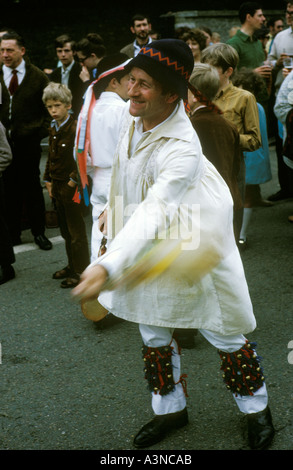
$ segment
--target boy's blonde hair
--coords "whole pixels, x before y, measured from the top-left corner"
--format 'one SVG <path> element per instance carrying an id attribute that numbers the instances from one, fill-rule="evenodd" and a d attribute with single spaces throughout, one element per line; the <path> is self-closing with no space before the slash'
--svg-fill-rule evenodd
<path id="1" fill-rule="evenodd" d="M 230 66 L 234 70 L 236 69 L 239 61 L 239 56 L 237 52 L 233 47 L 228 44 L 222 43 L 217 43 L 207 47 L 203 52 L 202 50 L 201 63 L 208 63 L 216 67 L 220 67 L 224 73 Z"/>
<path id="2" fill-rule="evenodd" d="M 190 83 L 207 98 L 212 101 L 215 97 L 219 89 L 220 85 L 220 81 L 218 72 L 216 68 L 209 64 L 200 63 L 195 65 L 194 69 L 190 78 Z"/>
<path id="3" fill-rule="evenodd" d="M 66 85 L 58 83 L 52 82 L 50 82 L 46 87 L 43 92 L 42 100 L 45 105 L 48 100 L 59 101 L 66 105 L 71 105 L 72 101 L 72 94 L 68 87 Z"/>

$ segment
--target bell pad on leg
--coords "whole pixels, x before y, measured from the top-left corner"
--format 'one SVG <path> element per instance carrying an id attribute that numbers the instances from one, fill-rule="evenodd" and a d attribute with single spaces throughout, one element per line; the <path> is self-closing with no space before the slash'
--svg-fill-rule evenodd
<path id="1" fill-rule="evenodd" d="M 170 345 L 156 348 L 148 347 L 143 344 L 142 351 L 144 362 L 144 368 L 145 378 L 148 382 L 148 389 L 156 394 L 165 395 L 173 391 L 175 386 L 172 369 L 172 351 L 173 349 Z"/>
<path id="2" fill-rule="evenodd" d="M 237 351 L 232 353 L 228 353 L 218 350 L 221 360 L 221 369 L 223 372 L 223 379 L 226 387 L 236 395 L 244 396 L 253 395 L 258 389 L 262 387 L 264 380 L 263 372 L 260 366 L 260 358 L 255 351 L 255 343 L 249 343 L 248 340 L 243 347 Z"/>

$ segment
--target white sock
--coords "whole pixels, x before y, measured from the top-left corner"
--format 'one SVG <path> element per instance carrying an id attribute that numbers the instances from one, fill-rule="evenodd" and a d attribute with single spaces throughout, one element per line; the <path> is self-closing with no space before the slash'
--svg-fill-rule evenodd
<path id="1" fill-rule="evenodd" d="M 243 214 L 243 218 L 241 230 L 240 235 L 240 239 L 246 240 L 247 236 L 247 229 L 250 222 L 251 217 L 253 209 L 251 208 L 244 208 Z"/>

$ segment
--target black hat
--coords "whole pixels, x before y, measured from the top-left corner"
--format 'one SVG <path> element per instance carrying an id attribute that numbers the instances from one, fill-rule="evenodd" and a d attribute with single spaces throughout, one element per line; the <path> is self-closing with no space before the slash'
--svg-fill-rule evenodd
<path id="1" fill-rule="evenodd" d="M 141 49 L 137 56 L 128 63 L 125 70 L 130 71 L 133 67 L 137 67 L 143 70 L 149 75 L 171 91 L 176 92 L 179 96 L 185 100 L 187 99 L 188 82 L 194 66 L 194 59 L 190 47 L 184 41 L 177 39 L 163 39 L 152 42 Z"/>
<path id="2" fill-rule="evenodd" d="M 117 53 L 112 55 L 106 56 L 99 62 L 98 67 L 98 76 L 95 84 L 94 85 L 94 92 L 97 98 L 101 93 L 108 85 L 111 80 L 114 76 L 119 78 L 127 74 L 124 67 L 129 61 L 129 57 L 125 54 L 121 53 Z"/>

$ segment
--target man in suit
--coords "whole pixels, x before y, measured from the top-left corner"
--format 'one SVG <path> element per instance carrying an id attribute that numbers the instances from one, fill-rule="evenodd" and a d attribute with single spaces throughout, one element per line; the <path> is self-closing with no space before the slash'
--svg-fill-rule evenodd
<path id="1" fill-rule="evenodd" d="M 151 25 L 149 18 L 144 15 L 137 14 L 132 17 L 132 23 L 130 29 L 132 33 L 135 37 L 134 41 L 122 48 L 120 52 L 126 54 L 130 58 L 134 58 L 138 53 L 142 47 L 152 42 L 152 38 L 150 37 Z"/>
<path id="2" fill-rule="evenodd" d="M 79 62 L 75 61 L 75 42 L 67 35 L 62 35 L 56 38 L 55 43 L 56 53 L 59 61 L 63 65 L 58 66 L 49 77 L 50 81 L 67 85 L 72 94 L 72 107 L 73 117 L 77 120 L 83 101 L 83 96 L 87 87 L 81 79 L 80 75 L 82 68 Z"/>
<path id="3" fill-rule="evenodd" d="M 52 244 L 45 235 L 45 205 L 43 193 L 40 181 L 40 171 L 39 167 L 41 155 L 41 140 L 47 136 L 50 118 L 42 101 L 42 93 L 48 82 L 47 76 L 29 61 L 24 59 L 25 49 L 23 40 L 17 33 L 11 32 L 3 35 L 1 42 L 1 53 L 3 64 L 0 71 L 0 82 L 2 90 L 2 103 L 0 111 L 0 119 L 6 129 L 13 156 L 11 165 L 6 169 L 3 176 L 5 187 L 7 215 L 7 222 L 13 245 L 21 244 L 22 218 L 24 206 L 29 220 L 29 225 L 36 244 L 43 250 L 51 250 Z"/>
<path id="4" fill-rule="evenodd" d="M 12 153 L 6 137 L 6 132 L 4 127 L 0 121 L 0 285 L 5 283 L 15 277 L 15 272 L 12 265 L 15 261 L 15 257 L 10 237 L 5 218 L 5 199 L 3 181 L 2 175 L 6 169 L 10 164 L 12 160 Z"/>

